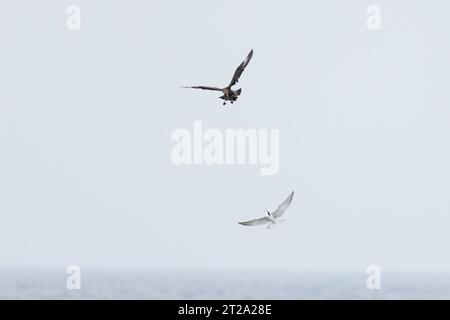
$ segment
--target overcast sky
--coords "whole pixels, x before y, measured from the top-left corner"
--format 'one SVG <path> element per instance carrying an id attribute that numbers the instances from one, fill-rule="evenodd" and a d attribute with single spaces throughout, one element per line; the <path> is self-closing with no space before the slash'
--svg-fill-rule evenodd
<path id="1" fill-rule="evenodd" d="M 70 264 L 91 267 L 239 269 L 289 269 L 364 270 L 369 264 L 396 270 L 448 270 L 450 266 L 448 247 L 450 240 L 450 148 L 449 37 L 448 1 L 120 1 L 28 1 L 5 2 L 0 11 L 0 267 L 64 267 Z M 180 127 L 191 130 L 194 121 L 201 120 L 205 128 L 280 129 L 280 167 L 278 175 L 261 176 L 257 166 L 176 166 L 171 162 L 172 132 Z M 224 85 L 252 47 L 255 53 L 239 84 L 244 90 L 234 107 L 222 107 L 217 93 L 180 89 L 180 85 Z M 272 210 L 293 190 L 297 191 L 290 209 L 286 213 L 286 223 L 275 230 L 242 227 L 235 222 L 258 217 L 264 208 Z M 81 31 L 68 31 L 66 7 L 72 3 L 81 6 Z M 382 9 L 382 30 L 368 30 L 366 8 L 374 3 Z"/>

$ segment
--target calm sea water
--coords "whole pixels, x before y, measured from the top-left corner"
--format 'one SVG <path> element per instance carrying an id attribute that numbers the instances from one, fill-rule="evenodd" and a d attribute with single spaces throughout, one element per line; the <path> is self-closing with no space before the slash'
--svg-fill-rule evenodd
<path id="1" fill-rule="evenodd" d="M 285 272 L 281 273 L 255 272 L 191 272 L 115 271 L 83 270 L 81 277 L 81 290 L 68 290 L 66 286 L 67 275 L 64 270 L 1 270 L 0 275 L 0 299 L 450 299 L 450 274 L 404 274 L 398 273 L 382 274 L 381 290 L 368 290 L 366 286 L 367 275 L 363 273 L 359 274 L 345 273 L 334 274 Z"/>

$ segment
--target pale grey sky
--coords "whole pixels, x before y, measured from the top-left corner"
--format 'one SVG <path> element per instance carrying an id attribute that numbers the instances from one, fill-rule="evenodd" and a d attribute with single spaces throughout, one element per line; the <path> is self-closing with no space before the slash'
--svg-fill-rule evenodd
<path id="1" fill-rule="evenodd" d="M 0 267 L 63 267 L 73 263 L 85 267 L 283 269 L 363 270 L 372 263 L 385 269 L 412 270 L 449 270 L 450 260 L 448 252 L 450 216 L 450 131 L 449 56 L 449 1 L 135 1 L 25 1 L 4 2 L 0 15 Z M 255 166 L 174 166 L 170 159 L 172 130 L 192 127 L 194 120 L 201 120 L 206 128 L 280 128 L 280 170 L 277 176 L 261 176 Z M 251 47 L 256 52 L 240 82 L 244 94 L 232 108 L 223 108 L 216 93 L 181 90 L 180 85 L 225 84 Z M 286 223 L 274 231 L 241 227 L 236 221 L 259 216 L 263 208 L 274 209 L 293 189 L 296 193 L 291 207 L 286 214 Z M 382 8 L 382 29 L 370 32 L 366 26 L 366 8 L 374 3 Z M 81 31 L 66 30 L 66 8 L 73 3 L 81 7 Z"/>

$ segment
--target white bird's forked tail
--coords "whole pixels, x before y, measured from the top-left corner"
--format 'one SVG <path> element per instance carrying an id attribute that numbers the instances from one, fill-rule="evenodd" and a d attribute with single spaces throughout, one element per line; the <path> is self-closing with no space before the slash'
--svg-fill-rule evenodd
<path id="1" fill-rule="evenodd" d="M 269 222 L 266 228 L 271 230 L 275 229 L 276 225 L 276 223 L 274 222 Z"/>

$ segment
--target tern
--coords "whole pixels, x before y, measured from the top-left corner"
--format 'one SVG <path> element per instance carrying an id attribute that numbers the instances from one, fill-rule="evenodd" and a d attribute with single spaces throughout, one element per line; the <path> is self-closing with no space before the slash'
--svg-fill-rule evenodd
<path id="1" fill-rule="evenodd" d="M 231 81 L 227 87 L 223 88 L 207 86 L 183 86 L 182 88 L 200 89 L 205 90 L 219 91 L 224 94 L 219 98 L 224 100 L 223 105 L 226 105 L 226 102 L 230 100 L 231 104 L 237 100 L 241 93 L 243 89 L 232 90 L 232 87 L 238 83 L 240 77 L 250 61 L 253 55 L 253 48 L 245 59 L 238 67 L 235 72 Z"/>
<path id="2" fill-rule="evenodd" d="M 284 222 L 284 220 L 280 218 L 286 210 L 290 205 L 293 199 L 294 194 L 293 190 L 286 199 L 279 206 L 276 210 L 272 212 L 272 213 L 267 210 L 267 215 L 261 218 L 243 222 L 239 222 L 239 224 L 246 226 L 250 226 L 265 225 L 267 224 L 267 229 L 271 229 L 275 227 L 275 225 L 279 222 Z"/>

